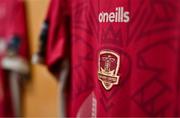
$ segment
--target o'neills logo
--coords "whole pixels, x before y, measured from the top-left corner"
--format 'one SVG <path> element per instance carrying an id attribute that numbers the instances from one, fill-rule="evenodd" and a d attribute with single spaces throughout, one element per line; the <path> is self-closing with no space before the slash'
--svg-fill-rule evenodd
<path id="1" fill-rule="evenodd" d="M 113 85 L 117 85 L 119 81 L 120 76 L 118 74 L 120 63 L 120 56 L 114 52 L 112 51 L 106 50 L 102 50 L 104 51 L 101 51 L 99 55 L 98 66 L 98 79 L 99 79 L 106 90 L 110 90 L 111 89 Z"/>
<path id="2" fill-rule="evenodd" d="M 109 12 L 111 13 L 101 11 L 103 12 L 99 13 L 99 18 L 98 18 L 100 23 L 105 22 L 122 22 L 126 23 L 130 21 L 129 12 L 124 10 L 124 7 L 117 7 L 115 10 L 115 12 Z"/>

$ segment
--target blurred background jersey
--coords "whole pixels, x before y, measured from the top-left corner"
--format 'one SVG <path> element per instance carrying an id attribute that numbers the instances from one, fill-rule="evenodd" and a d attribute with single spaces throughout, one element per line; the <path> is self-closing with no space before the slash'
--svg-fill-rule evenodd
<path id="1" fill-rule="evenodd" d="M 77 116 L 81 117 L 86 116 L 92 117 L 99 116 L 138 116 L 180 116 L 180 88 L 180 29 L 180 0 L 103 0 L 51 0 L 51 2 L 46 20 L 45 21 L 40 39 L 41 39 L 39 55 L 52 73 L 58 78 L 64 74 L 62 72 L 65 66 L 63 63 L 65 59 L 69 59 L 69 75 L 66 79 L 66 84 L 64 90 L 66 101 L 66 116 Z"/>
<path id="2" fill-rule="evenodd" d="M 12 86 L 10 81 L 13 79 L 17 79 L 18 80 L 14 80 L 18 82 L 19 77 L 15 75 L 17 74 L 12 75 L 11 71 L 6 69 L 2 66 L 2 59 L 3 61 L 5 57 L 7 58 L 4 60 L 8 60 L 8 62 L 4 65 L 8 65 L 8 67 L 12 67 L 15 63 L 13 60 L 11 64 L 9 62 L 9 58 L 11 62 L 11 58 L 12 59 L 18 55 L 21 58 L 25 60 L 28 59 L 28 45 L 26 27 L 24 1 L 22 0 L 1 0 L 0 3 L 0 59 L 1 63 L 0 70 L 0 117 L 5 116 L 15 116 L 16 114 L 15 108 L 16 103 L 13 103 L 13 96 Z"/>

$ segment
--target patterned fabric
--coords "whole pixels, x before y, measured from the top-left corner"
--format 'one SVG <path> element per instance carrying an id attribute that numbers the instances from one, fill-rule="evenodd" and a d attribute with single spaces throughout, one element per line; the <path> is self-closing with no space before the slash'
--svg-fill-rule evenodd
<path id="1" fill-rule="evenodd" d="M 64 59 L 69 58 L 70 68 L 69 78 L 67 78 L 66 95 L 67 116 L 76 116 L 87 110 L 82 110 L 81 107 L 85 108 L 85 105 L 90 110 L 86 115 L 93 114 L 92 116 L 176 116 L 180 116 L 179 88 L 180 84 L 180 13 L 180 0 L 93 0 L 52 0 L 46 20 L 48 24 L 47 36 L 42 39 L 41 40 L 42 53 L 46 64 L 51 72 L 57 76 L 61 71 L 62 67 L 61 63 Z M 91 105 L 85 104 L 91 93 L 94 93 L 96 105 Z M 97 106 L 96 107 L 89 108 L 92 106 Z M 95 111 L 96 115 L 92 112 Z"/>

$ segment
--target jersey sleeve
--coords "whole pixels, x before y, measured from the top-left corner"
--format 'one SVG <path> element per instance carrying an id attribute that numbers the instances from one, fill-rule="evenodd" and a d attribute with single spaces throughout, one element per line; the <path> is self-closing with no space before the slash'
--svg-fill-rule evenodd
<path id="1" fill-rule="evenodd" d="M 68 44 L 67 46 L 68 39 L 70 35 L 69 30 L 68 30 L 70 26 L 69 23 L 69 14 L 67 8 L 67 1 L 63 0 L 51 0 L 47 15 L 43 25 L 40 37 L 40 46 L 38 54 L 43 61 L 47 66 L 50 71 L 56 76 L 59 74 L 61 68 L 62 62 L 66 57 L 68 49 Z"/>
<path id="2" fill-rule="evenodd" d="M 25 12 L 25 1 L 23 0 L 17 0 L 17 2 L 15 4 L 13 10 L 12 8 L 12 12 L 14 12 L 12 16 L 11 15 L 11 19 L 13 19 L 9 25 L 11 25 L 8 27 L 11 27 L 10 34 L 11 34 L 10 36 L 10 40 L 9 45 L 15 44 L 13 45 L 15 46 L 9 46 L 12 47 L 17 48 L 17 54 L 24 58 L 24 59 L 28 60 L 29 58 L 29 47 L 27 32 L 27 28 Z M 17 15 L 14 15 L 15 14 Z"/>
<path id="3" fill-rule="evenodd" d="M 10 71 L 17 72 L 24 75 L 29 74 L 29 66 L 28 62 L 29 56 L 29 50 L 27 34 L 26 20 L 25 13 L 25 5 L 24 0 L 15 0 L 11 2 L 7 2 L 7 10 L 6 14 L 7 13 L 6 17 L 7 17 L 5 22 L 7 25 L 5 31 L 5 36 L 6 48 L 3 54 L 3 56 L 1 60 L 1 65 L 4 70 L 8 70 Z"/>

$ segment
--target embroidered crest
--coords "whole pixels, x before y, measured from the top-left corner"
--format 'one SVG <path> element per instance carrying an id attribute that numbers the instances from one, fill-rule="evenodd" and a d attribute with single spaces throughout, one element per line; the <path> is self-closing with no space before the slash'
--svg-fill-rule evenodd
<path id="1" fill-rule="evenodd" d="M 106 50 L 102 50 L 104 51 L 101 51 L 99 55 L 98 66 L 98 76 L 99 80 L 103 83 L 102 84 L 106 90 L 110 90 L 111 89 L 113 85 L 117 85 L 119 81 L 120 76 L 118 74 L 120 63 L 120 56 L 116 53 L 112 51 Z"/>

